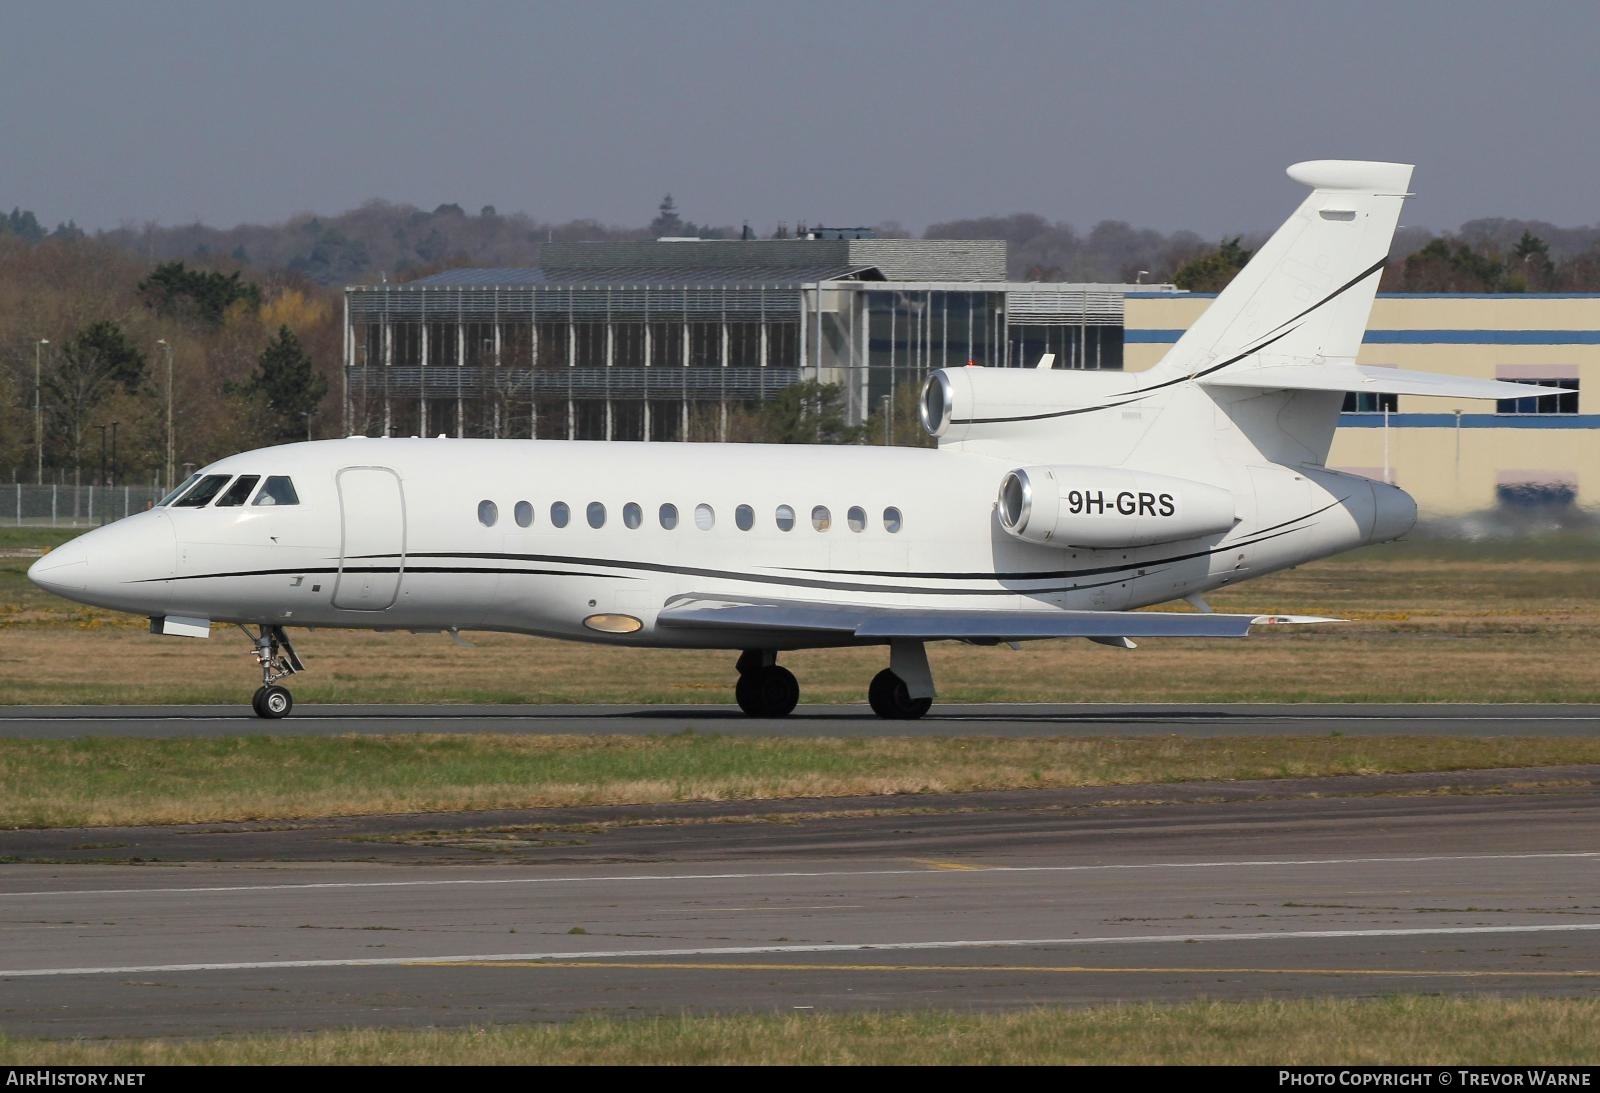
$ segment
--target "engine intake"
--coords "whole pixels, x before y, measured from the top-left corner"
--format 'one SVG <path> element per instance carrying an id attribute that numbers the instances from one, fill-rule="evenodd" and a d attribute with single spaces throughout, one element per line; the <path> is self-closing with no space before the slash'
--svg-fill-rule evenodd
<path id="1" fill-rule="evenodd" d="M 1109 548 L 1149 545 L 1226 532 L 1236 521 L 1235 501 L 1230 490 L 1190 480 L 1118 468 L 1058 465 L 1021 468 L 1009 472 L 1001 481 L 997 510 L 1003 529 L 1026 542 L 1064 547 Z"/>

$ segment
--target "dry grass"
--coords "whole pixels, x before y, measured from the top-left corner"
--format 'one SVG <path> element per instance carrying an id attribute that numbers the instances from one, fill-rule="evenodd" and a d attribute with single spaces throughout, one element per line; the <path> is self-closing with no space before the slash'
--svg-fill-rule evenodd
<path id="1" fill-rule="evenodd" d="M 1110 1006 L 984 1014 L 942 1012 L 784 1015 L 686 1016 L 625 1019 L 591 1018 L 558 1025 L 396 1030 L 362 1030 L 189 1041 L 47 1041 L 0 1038 L 0 1066 L 298 1065 L 717 1064 L 771 1065 L 1158 1064 L 1181 1065 L 1593 1065 L 1600 1054 L 1594 1031 L 1600 1024 L 1600 1001 L 1589 999 L 1400 996 L 1373 1000 L 1315 1000 Z"/>
<path id="2" fill-rule="evenodd" d="M 47 827 L 258 820 L 318 816 L 639 803 L 805 798 L 1316 776 L 1600 763 L 1600 739 L 1379 737 L 1026 739 L 913 737 L 864 739 L 768 738 L 682 733 L 669 736 L 392 735 L 335 737 L 266 736 L 207 739 L 132 739 L 0 740 L 0 827 Z"/>
<path id="3" fill-rule="evenodd" d="M 930 647 L 942 701 L 961 701 L 1600 701 L 1600 551 L 1578 545 L 1547 552 L 1532 544 L 1520 551 L 1421 544 L 1372 549 L 1255 581 L 1212 598 L 1217 610 L 1319 613 L 1355 620 L 1351 625 L 1261 632 L 1244 642 L 1156 639 L 1131 653 L 1077 641 L 1030 642 L 1019 652 L 942 643 Z M 580 645 L 509 635 L 471 635 L 476 648 L 461 648 L 442 636 L 321 631 L 295 635 L 311 670 L 293 683 L 298 701 L 728 703 L 734 679 L 732 654 Z M 0 703 L 243 702 L 257 681 L 243 636 L 220 627 L 209 641 L 150 637 L 142 620 L 71 605 L 27 585 L 24 559 L 0 559 Z M 800 676 L 805 701 L 861 701 L 869 678 L 886 660 L 881 649 L 806 651 L 783 659 Z"/>

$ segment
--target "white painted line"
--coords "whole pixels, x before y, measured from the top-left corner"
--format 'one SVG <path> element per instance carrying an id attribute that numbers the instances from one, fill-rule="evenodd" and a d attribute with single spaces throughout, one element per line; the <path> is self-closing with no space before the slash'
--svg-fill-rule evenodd
<path id="1" fill-rule="evenodd" d="M 174 964 L 0 970 L 0 979 L 91 975 L 306 969 L 360 967 L 434 966 L 458 964 L 552 962 L 613 959 L 632 960 L 678 957 L 714 957 L 880 951 L 927 951 L 1002 948 L 1109 946 L 1222 942 L 1529 934 L 1600 931 L 1600 923 L 1544 925 L 1196 934 L 826 944 L 520 953 Z"/>
<path id="2" fill-rule="evenodd" d="M 503 878 L 462 878 L 419 880 L 311 882 L 276 884 L 150 888 L 32 890 L 0 894 L 0 900 L 25 897 L 104 896 L 322 890 L 623 883 L 903 876 L 946 878 L 1002 875 L 1134 871 L 1170 869 L 1263 868 L 1343 865 L 1369 865 L 1472 861 L 1600 859 L 1600 851 L 1587 852 L 1553 852 L 1304 859 L 1095 864 L 1048 866 L 998 866 L 959 870 L 925 868 L 666 874 L 636 874 Z"/>

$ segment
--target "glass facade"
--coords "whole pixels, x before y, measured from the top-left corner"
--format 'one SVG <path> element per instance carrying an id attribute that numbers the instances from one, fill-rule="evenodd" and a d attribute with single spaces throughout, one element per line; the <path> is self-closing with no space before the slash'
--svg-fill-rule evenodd
<path id="1" fill-rule="evenodd" d="M 347 289 L 346 431 L 372 434 L 632 440 L 723 439 L 730 407 L 759 403 L 803 378 L 842 385 L 852 421 L 862 422 L 887 399 L 911 398 L 931 369 L 963 366 L 1032 367 L 1043 352 L 1056 354 L 1055 368 L 1122 368 L 1122 292 L 1135 287 L 863 280 L 744 285 L 728 284 L 446 284 L 390 285 Z"/>

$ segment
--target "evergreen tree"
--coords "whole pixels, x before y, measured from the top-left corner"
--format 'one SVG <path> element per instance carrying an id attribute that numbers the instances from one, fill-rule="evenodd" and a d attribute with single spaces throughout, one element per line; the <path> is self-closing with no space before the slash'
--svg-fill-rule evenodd
<path id="1" fill-rule="evenodd" d="M 864 427 L 848 425 L 844 390 L 839 384 L 826 384 L 809 380 L 786 387 L 761 408 L 756 418 L 753 439 L 769 443 L 824 444 L 860 443 L 863 438 Z"/>
<path id="2" fill-rule="evenodd" d="M 658 209 L 658 215 L 652 220 L 649 231 L 655 238 L 685 235 L 685 225 L 677 212 L 673 197 L 669 192 L 664 198 Z"/>
<path id="3" fill-rule="evenodd" d="M 279 330 L 260 355 L 257 370 L 245 390 L 261 399 L 270 417 L 275 441 L 287 441 L 309 436 L 310 420 L 327 391 L 327 381 L 314 372 L 311 359 L 289 326 L 280 326 Z"/>
<path id="4" fill-rule="evenodd" d="M 136 287 L 148 306 L 159 315 L 195 320 L 212 327 L 221 326 L 229 307 L 243 300 L 252 307 L 259 307 L 262 298 L 259 286 L 243 280 L 239 271 L 224 275 L 220 272 L 188 269 L 182 261 L 171 261 L 159 265 Z"/>
<path id="5" fill-rule="evenodd" d="M 1242 249 L 1240 236 L 1223 241 L 1214 252 L 1194 259 L 1181 266 L 1173 277 L 1174 284 L 1182 290 L 1197 292 L 1220 292 L 1247 263 L 1253 252 Z"/>

